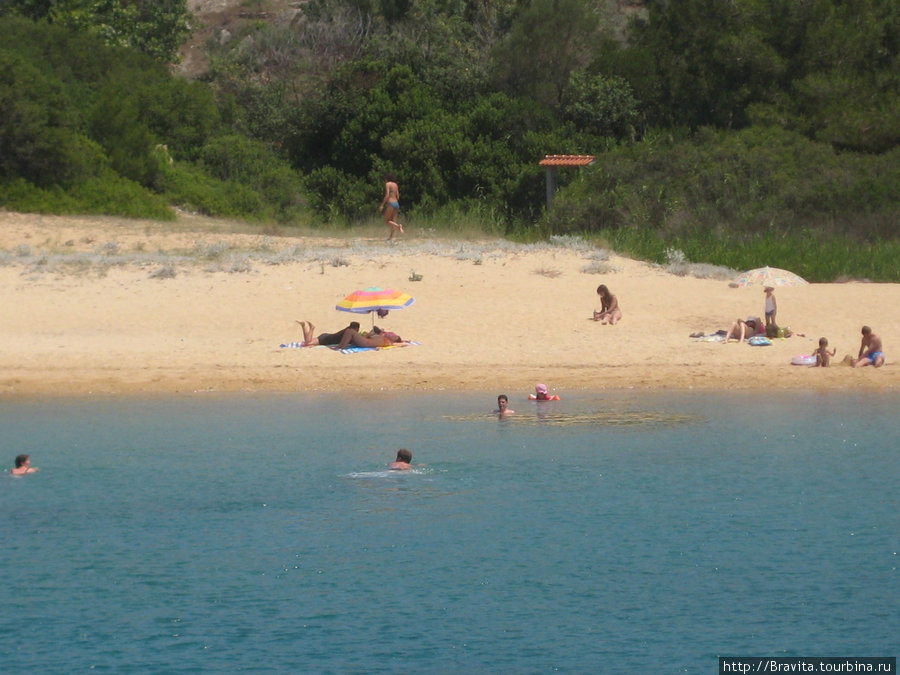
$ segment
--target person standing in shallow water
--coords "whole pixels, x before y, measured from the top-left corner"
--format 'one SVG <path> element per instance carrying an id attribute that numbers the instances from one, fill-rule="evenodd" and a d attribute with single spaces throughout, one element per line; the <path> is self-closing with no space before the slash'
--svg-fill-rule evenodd
<path id="1" fill-rule="evenodd" d="M 514 414 L 515 411 L 508 408 L 508 395 L 502 394 L 498 396 L 497 402 L 498 408 L 492 412 L 502 417 L 509 415 Z"/>
<path id="2" fill-rule="evenodd" d="M 384 222 L 389 228 L 389 234 L 387 238 L 389 242 L 396 232 L 404 233 L 403 225 L 395 221 L 400 211 L 399 194 L 399 189 L 395 177 L 390 173 L 384 173 L 383 177 L 385 181 L 385 195 L 379 209 L 383 214 Z"/>

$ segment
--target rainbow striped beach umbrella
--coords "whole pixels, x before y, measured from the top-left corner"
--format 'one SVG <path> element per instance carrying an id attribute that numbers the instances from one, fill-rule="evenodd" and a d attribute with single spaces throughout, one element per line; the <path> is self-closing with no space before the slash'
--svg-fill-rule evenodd
<path id="1" fill-rule="evenodd" d="M 414 298 L 404 292 L 378 287 L 370 287 L 365 289 L 355 291 L 347 296 L 335 306 L 336 310 L 362 314 L 376 312 L 382 317 L 390 310 L 398 310 L 406 308 L 414 302 Z"/>

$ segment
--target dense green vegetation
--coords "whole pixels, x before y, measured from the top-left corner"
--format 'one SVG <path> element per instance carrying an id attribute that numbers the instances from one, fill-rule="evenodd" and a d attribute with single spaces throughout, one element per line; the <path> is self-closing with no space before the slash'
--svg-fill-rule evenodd
<path id="1" fill-rule="evenodd" d="M 75 31 L 63 25 L 10 16 L 0 18 L 0 30 L 7 37 L 0 51 L 0 203 L 8 208 L 55 213 L 77 212 L 174 219 L 173 205 L 214 215 L 288 221 L 299 215 L 299 175 L 265 143 L 237 133 L 229 120 L 234 116 L 233 105 L 219 101 L 209 85 L 172 76 L 166 64 L 131 47 L 109 46 L 90 31 Z"/>
<path id="2" fill-rule="evenodd" d="M 0 3 L 0 30 L 9 38 L 0 47 L 0 202 L 13 208 L 160 215 L 174 205 L 211 214 L 289 221 L 323 219 L 352 224 L 372 217 L 386 169 L 399 176 L 406 218 L 436 221 L 469 217 L 486 230 L 526 238 L 579 232 L 653 260 L 675 247 L 690 259 L 740 267 L 786 265 L 819 281 L 847 275 L 900 282 L 897 260 L 900 168 L 900 6 L 890 0 L 732 0 L 647 0 L 629 22 L 613 0 L 309 0 L 291 23 L 248 22 L 241 33 L 209 42 L 212 69 L 202 84 L 173 77 L 166 66 L 185 30 L 185 1 L 106 3 L 99 0 L 8 0 Z M 560 170 L 561 189 L 550 213 L 545 212 L 545 175 L 536 162 L 545 154 L 595 154 L 599 161 L 584 170 Z"/>

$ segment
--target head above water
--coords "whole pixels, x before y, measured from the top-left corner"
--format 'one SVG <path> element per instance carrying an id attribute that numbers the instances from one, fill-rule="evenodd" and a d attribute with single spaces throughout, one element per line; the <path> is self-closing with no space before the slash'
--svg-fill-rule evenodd
<path id="1" fill-rule="evenodd" d="M 15 468 L 20 468 L 30 461 L 30 455 L 26 454 L 19 454 L 15 459 Z"/>
<path id="2" fill-rule="evenodd" d="M 412 453 L 408 449 L 402 448 L 397 451 L 396 461 L 401 462 L 407 463 L 411 463 L 412 459 Z"/>

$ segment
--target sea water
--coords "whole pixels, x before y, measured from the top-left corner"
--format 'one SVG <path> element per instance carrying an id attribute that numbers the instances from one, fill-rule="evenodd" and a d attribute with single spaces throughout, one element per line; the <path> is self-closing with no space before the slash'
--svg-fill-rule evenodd
<path id="1" fill-rule="evenodd" d="M 41 472 L 23 477 L 0 476 L 0 565 L 0 671 L 6 673 L 369 672 L 520 673 L 565 672 L 716 672 L 718 656 L 897 656 L 900 647 L 898 469 L 900 395 L 894 394 L 609 393 L 565 395 L 558 403 L 536 403 L 511 395 L 514 417 L 491 416 L 495 395 L 245 396 L 5 401 L 0 408 L 0 438 L 10 466 L 16 453 L 29 453 Z M 406 473 L 386 470 L 400 446 L 412 450 L 416 469 Z"/>

